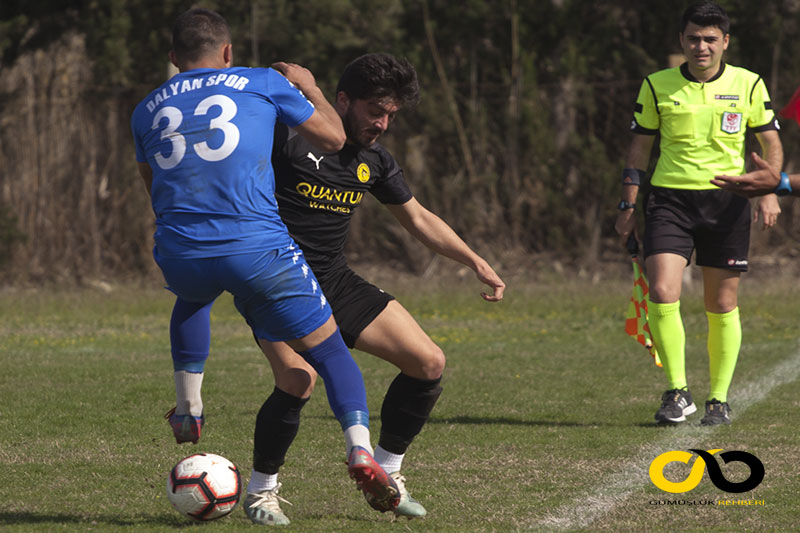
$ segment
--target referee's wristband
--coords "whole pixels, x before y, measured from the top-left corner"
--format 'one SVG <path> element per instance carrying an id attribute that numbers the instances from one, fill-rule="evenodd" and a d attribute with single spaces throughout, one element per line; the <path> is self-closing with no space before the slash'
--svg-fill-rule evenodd
<path id="1" fill-rule="evenodd" d="M 780 181 L 778 185 L 773 192 L 778 196 L 784 196 L 788 195 L 792 193 L 792 189 L 789 177 L 786 172 L 780 172 Z"/>
<path id="2" fill-rule="evenodd" d="M 633 185 L 640 186 L 641 182 L 645 179 L 646 175 L 646 171 L 638 169 L 632 168 L 624 168 L 622 174 L 622 186 Z"/>

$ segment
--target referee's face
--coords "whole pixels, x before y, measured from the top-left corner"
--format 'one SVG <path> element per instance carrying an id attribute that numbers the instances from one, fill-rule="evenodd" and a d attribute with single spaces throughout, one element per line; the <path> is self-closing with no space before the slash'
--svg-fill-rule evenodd
<path id="1" fill-rule="evenodd" d="M 723 34 L 721 29 L 716 26 L 709 26 L 703 27 L 689 21 L 680 37 L 680 41 L 691 72 L 700 79 L 704 75 L 713 76 L 718 70 L 723 56 L 723 52 L 727 49 L 729 41 L 729 34 Z"/>
<path id="2" fill-rule="evenodd" d="M 339 104 L 343 104 L 344 112 L 342 118 L 344 127 L 349 141 L 361 147 L 367 147 L 374 143 L 387 129 L 399 110 L 399 106 L 391 98 L 381 99 L 353 99 L 341 98 L 341 92 Z"/>

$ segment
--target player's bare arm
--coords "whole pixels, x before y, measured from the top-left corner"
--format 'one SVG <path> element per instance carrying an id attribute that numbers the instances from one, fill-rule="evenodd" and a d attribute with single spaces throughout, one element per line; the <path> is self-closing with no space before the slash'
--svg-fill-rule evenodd
<path id="1" fill-rule="evenodd" d="M 152 183 L 153 179 L 152 170 L 148 163 L 137 162 L 138 170 L 141 177 L 144 182 L 148 195 L 152 194 L 151 193 Z"/>
<path id="2" fill-rule="evenodd" d="M 655 135 L 644 135 L 634 133 L 628 152 L 626 159 L 626 168 L 635 169 L 647 169 L 649 164 L 650 155 L 655 139 Z M 620 210 L 615 225 L 615 229 L 622 239 L 623 246 L 625 245 L 630 235 L 634 233 L 636 224 L 635 210 L 632 208 Z M 635 206 L 638 191 L 640 186 L 634 185 L 622 185 L 621 200 Z"/>
<path id="3" fill-rule="evenodd" d="M 712 184 L 741 196 L 754 197 L 772 193 L 781 182 L 781 173 L 779 169 L 771 165 L 754 152 L 751 157 L 757 169 L 739 176 L 729 176 L 725 175 L 717 176 L 711 180 Z M 800 174 L 786 175 L 788 183 L 791 188 L 791 195 L 800 196 Z"/>
<path id="4" fill-rule="evenodd" d="M 446 222 L 420 204 L 414 197 L 402 205 L 385 205 L 405 229 L 426 246 L 437 253 L 461 263 L 473 270 L 480 281 L 492 289 L 492 294 L 480 293 L 484 300 L 491 302 L 501 301 L 506 285 L 489 264 L 466 244 Z"/>
<path id="5" fill-rule="evenodd" d="M 271 66 L 283 75 L 302 92 L 315 108 L 314 113 L 304 122 L 294 128 L 297 132 L 318 148 L 326 152 L 337 152 L 343 147 L 346 140 L 346 136 L 341 119 L 333 107 L 327 100 L 321 90 L 317 85 L 313 74 L 306 68 L 293 63 L 277 62 Z"/>
<path id="6" fill-rule="evenodd" d="M 756 133 L 756 137 L 760 144 L 764 155 L 769 164 L 775 168 L 781 168 L 783 161 L 783 154 L 782 145 L 777 130 L 770 130 Z M 773 226 L 777 222 L 777 218 L 781 211 L 777 196 L 771 193 L 760 198 L 753 212 L 753 221 L 757 222 L 760 216 L 763 223 L 763 229 L 767 229 Z"/>

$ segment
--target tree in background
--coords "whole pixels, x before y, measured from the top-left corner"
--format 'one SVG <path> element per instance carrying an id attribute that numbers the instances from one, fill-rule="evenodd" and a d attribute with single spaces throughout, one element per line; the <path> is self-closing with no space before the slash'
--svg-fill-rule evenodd
<path id="1" fill-rule="evenodd" d="M 308 65 L 330 99 L 343 66 L 362 53 L 383 51 L 406 57 L 418 68 L 423 97 L 417 109 L 401 115 L 383 140 L 402 163 L 414 192 L 485 256 L 500 260 L 504 254 L 546 253 L 588 265 L 603 259 L 603 241 L 611 238 L 617 187 L 636 93 L 645 74 L 668 66 L 668 54 L 677 52 L 678 16 L 689 2 L 558 0 L 461 1 L 457 9 L 447 0 L 249 0 L 213 0 L 202 5 L 223 12 L 233 31 L 236 64 L 264 67 L 279 59 Z M 133 108 L 146 92 L 168 76 L 167 60 L 172 20 L 194 3 L 180 0 L 88 0 L 28 2 L 9 0 L 0 4 L 0 206 L 4 224 L 28 239 L 9 241 L 14 254 L 4 267 L 6 280 L 40 279 L 151 273 L 152 214 L 135 171 L 128 121 Z M 755 4 L 747 0 L 720 1 L 731 15 L 733 40 L 727 56 L 732 63 L 764 73 L 776 110 L 786 103 L 800 81 L 800 59 L 789 52 L 799 33 L 800 6 L 792 0 Z M 428 268 L 433 257 L 398 233 L 374 202 L 367 201 L 354 220 L 348 253 L 365 261 L 391 261 L 419 271 Z M 780 221 L 781 231 L 770 233 L 766 246 L 797 249 L 799 212 L 788 201 Z M 799 130 L 793 123 L 782 130 L 788 170 L 797 168 Z"/>

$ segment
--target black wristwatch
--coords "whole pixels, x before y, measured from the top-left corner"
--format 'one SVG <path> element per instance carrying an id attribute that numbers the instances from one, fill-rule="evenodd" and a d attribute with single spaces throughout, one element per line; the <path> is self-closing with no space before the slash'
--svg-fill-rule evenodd
<path id="1" fill-rule="evenodd" d="M 617 206 L 618 211 L 624 211 L 628 209 L 634 209 L 635 211 L 636 205 L 636 204 L 625 200 L 621 200 Z"/>

